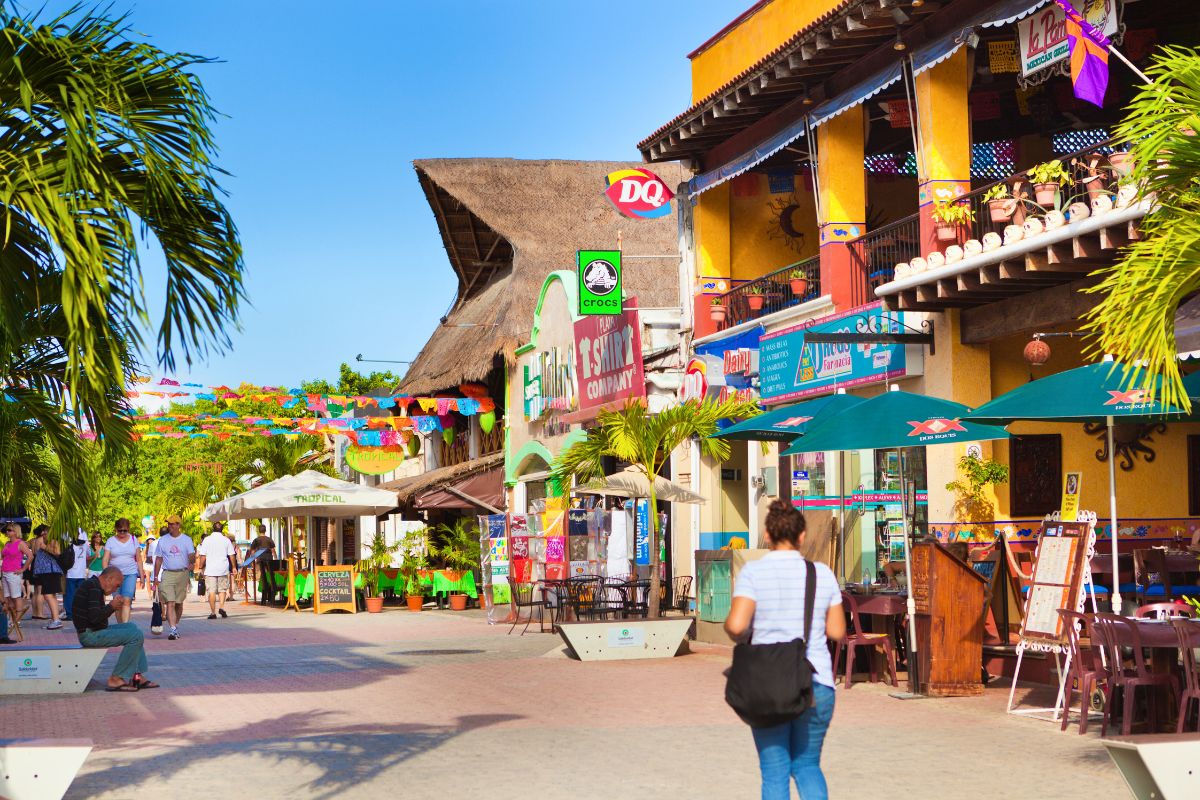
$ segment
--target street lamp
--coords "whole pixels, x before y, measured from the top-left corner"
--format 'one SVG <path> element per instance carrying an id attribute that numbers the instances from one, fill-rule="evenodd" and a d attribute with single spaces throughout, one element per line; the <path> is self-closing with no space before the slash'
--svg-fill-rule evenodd
<path id="1" fill-rule="evenodd" d="M 380 363 L 403 364 L 410 364 L 414 362 L 410 360 L 389 360 L 365 359 L 361 353 L 356 355 L 356 361 L 360 363 L 366 362 L 369 363 Z"/>

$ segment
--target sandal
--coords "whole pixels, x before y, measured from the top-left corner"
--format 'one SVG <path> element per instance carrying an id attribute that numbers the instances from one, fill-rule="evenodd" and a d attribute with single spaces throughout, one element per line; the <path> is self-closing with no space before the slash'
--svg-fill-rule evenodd
<path id="1" fill-rule="evenodd" d="M 149 689 L 160 688 L 159 684 L 143 677 L 141 674 L 135 674 L 132 684 L 138 689 Z"/>
<path id="2" fill-rule="evenodd" d="M 106 686 L 105 691 L 108 692 L 137 692 L 140 688 L 136 685 L 131 683 L 127 683 L 114 686 Z"/>

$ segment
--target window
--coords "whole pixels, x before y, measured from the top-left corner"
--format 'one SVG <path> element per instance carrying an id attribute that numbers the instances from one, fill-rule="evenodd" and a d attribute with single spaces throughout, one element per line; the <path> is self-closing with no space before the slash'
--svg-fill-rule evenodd
<path id="1" fill-rule="evenodd" d="M 1058 508 L 1060 499 L 1062 442 L 1060 434 L 1014 435 L 1010 440 L 1010 510 L 1013 517 L 1036 517 L 1043 516 Z"/>

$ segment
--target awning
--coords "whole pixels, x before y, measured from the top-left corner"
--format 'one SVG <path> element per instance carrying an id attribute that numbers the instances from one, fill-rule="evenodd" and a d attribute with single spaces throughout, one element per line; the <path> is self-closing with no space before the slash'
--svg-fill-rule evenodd
<path id="1" fill-rule="evenodd" d="M 381 484 L 379 488 L 396 491 L 399 505 L 412 503 L 419 509 L 445 508 L 482 508 L 486 510 L 488 506 L 502 509 L 505 505 L 502 481 L 503 452 L 491 454 L 456 465 L 436 469 L 418 475 L 398 479 Z"/>
<path id="2" fill-rule="evenodd" d="M 996 6 L 978 13 L 964 22 L 958 32 L 949 34 L 915 49 L 912 54 L 913 75 L 917 75 L 954 55 L 966 43 L 972 29 L 976 27 L 1003 27 L 1027 16 L 1050 1 L 1048 0 L 1005 0 Z"/>
<path id="3" fill-rule="evenodd" d="M 693 198 L 705 191 L 742 174 L 766 160 L 805 134 L 807 125 L 807 117 L 802 117 L 748 151 L 717 168 L 701 174 L 690 180 L 688 184 L 689 198 Z"/>
<path id="4" fill-rule="evenodd" d="M 902 62 L 898 61 L 882 71 L 861 82 L 818 106 L 811 114 L 813 127 L 815 127 L 864 102 L 901 79 Z"/>

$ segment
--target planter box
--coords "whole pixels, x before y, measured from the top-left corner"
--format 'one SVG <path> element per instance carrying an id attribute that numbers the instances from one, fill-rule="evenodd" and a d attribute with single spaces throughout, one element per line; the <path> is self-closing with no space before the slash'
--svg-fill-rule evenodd
<path id="1" fill-rule="evenodd" d="M 686 638 L 693 621 L 691 617 L 672 617 L 654 620 L 639 619 L 611 621 L 561 623 L 556 627 L 572 656 L 582 661 L 621 660 L 668 658 L 687 652 Z"/>

